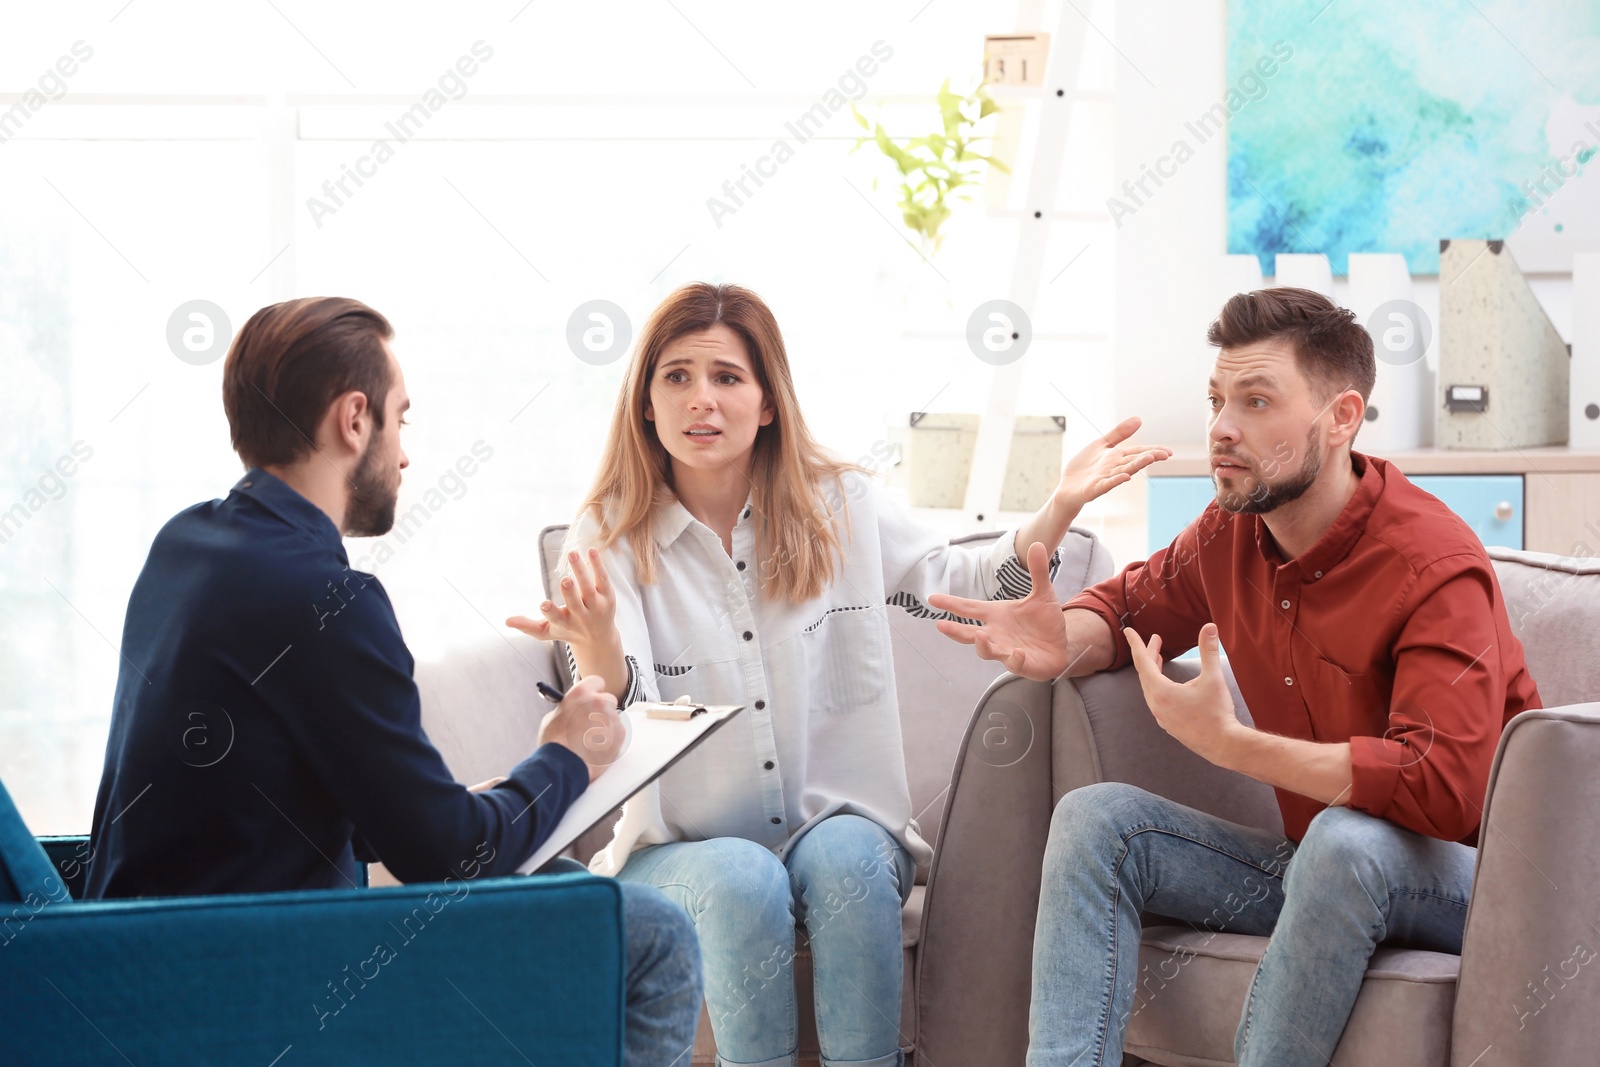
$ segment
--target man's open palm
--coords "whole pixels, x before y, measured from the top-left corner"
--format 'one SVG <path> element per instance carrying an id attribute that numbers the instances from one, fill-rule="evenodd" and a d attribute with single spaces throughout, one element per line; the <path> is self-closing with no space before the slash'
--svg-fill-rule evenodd
<path id="1" fill-rule="evenodd" d="M 964 644 L 973 645 L 981 658 L 1000 662 L 1010 672 L 1036 680 L 1051 681 L 1068 668 L 1068 650 L 1060 601 L 1049 578 L 1047 549 L 1041 542 L 1029 545 L 1027 561 L 1032 584 L 1030 595 L 1020 600 L 980 601 L 940 593 L 929 596 L 930 605 L 965 619 L 976 620 L 980 625 L 941 619 L 936 625 L 943 634 Z"/>

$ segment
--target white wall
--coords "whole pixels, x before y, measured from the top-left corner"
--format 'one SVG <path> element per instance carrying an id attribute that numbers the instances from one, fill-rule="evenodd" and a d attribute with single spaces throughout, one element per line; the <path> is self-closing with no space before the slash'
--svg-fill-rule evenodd
<path id="1" fill-rule="evenodd" d="M 1142 415 L 1150 439 L 1175 444 L 1200 440 L 1204 433 L 1204 385 L 1212 357 L 1203 332 L 1217 309 L 1217 270 L 1226 246 L 1226 150 L 1220 134 L 1207 141 L 1130 216 L 1121 217 L 1117 231 L 1116 304 L 1113 330 L 1114 394 L 1118 411 Z M 1117 68 L 1115 186 L 1139 178 L 1143 167 L 1169 152 L 1176 139 L 1196 140 L 1183 126 L 1222 98 L 1225 51 L 1225 0 L 1173 4 L 1162 0 L 1122 0 L 1118 15 L 1118 46 L 1128 59 Z"/>

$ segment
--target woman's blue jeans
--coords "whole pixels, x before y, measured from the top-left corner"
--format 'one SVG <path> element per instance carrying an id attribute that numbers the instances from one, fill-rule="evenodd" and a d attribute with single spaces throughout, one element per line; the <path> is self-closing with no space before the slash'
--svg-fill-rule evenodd
<path id="1" fill-rule="evenodd" d="M 799 1026 L 794 969 L 797 923 L 804 927 L 810 946 L 817 1031 L 824 1067 L 899 1067 L 903 1062 L 899 1039 L 903 975 L 901 912 L 913 882 L 914 865 L 908 853 L 883 829 L 868 819 L 843 813 L 821 821 L 792 846 L 784 860 L 755 842 L 734 838 L 656 845 L 633 852 L 617 878 L 655 886 L 690 913 L 700 940 L 707 1005 L 722 1065 L 789 1067 L 797 1063 Z"/>
<path id="2" fill-rule="evenodd" d="M 1235 1060 L 1243 1067 L 1326 1067 L 1332 1058 L 1375 948 L 1381 943 L 1459 954 L 1477 850 L 1411 832 L 1391 822 L 1345 808 L 1328 808 L 1315 817 L 1299 846 L 1279 835 L 1230 823 L 1125 784 L 1101 783 L 1068 792 L 1054 811 L 1045 857 L 1034 949 L 1028 1067 L 1121 1065 L 1127 1023 L 1167 981 L 1196 981 L 1191 974 L 1153 976 L 1139 974 L 1140 915 L 1146 910 L 1219 932 L 1271 936 L 1250 988 L 1235 1038 Z"/>

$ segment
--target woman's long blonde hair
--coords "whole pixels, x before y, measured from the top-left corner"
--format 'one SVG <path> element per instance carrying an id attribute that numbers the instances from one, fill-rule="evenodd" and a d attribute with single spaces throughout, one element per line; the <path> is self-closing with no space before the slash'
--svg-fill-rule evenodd
<path id="1" fill-rule="evenodd" d="M 734 331 L 743 341 L 774 418 L 756 433 L 750 471 L 762 593 L 797 604 L 818 596 L 832 580 L 844 506 L 843 494 L 827 492 L 823 481 L 861 467 L 828 456 L 813 439 L 800 414 L 782 336 L 771 310 L 754 292 L 739 286 L 693 283 L 677 289 L 652 313 L 642 332 L 620 391 L 598 476 L 582 507 L 600 523 L 600 547 L 607 548 L 623 535 L 629 539 L 639 582 L 654 582 L 658 559 L 651 527 L 658 509 L 675 499 L 670 456 L 658 436 L 655 423 L 645 419 L 651 380 L 663 350 L 677 338 L 722 324 Z"/>

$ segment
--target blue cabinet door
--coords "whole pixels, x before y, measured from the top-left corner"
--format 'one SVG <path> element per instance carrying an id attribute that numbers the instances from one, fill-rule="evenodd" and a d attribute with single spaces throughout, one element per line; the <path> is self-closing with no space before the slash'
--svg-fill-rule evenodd
<path id="1" fill-rule="evenodd" d="M 1179 533 L 1202 513 L 1215 497 L 1213 480 L 1207 476 L 1151 476 L 1148 483 L 1147 506 L 1147 555 L 1170 545 Z"/>
<path id="2" fill-rule="evenodd" d="M 1415 475 L 1409 480 L 1440 499 L 1449 508 L 1463 518 L 1485 544 L 1518 549 L 1523 548 L 1524 480 L 1522 475 Z M 1151 476 L 1148 484 L 1147 539 L 1150 553 L 1169 545 L 1181 530 L 1201 514 L 1216 494 L 1211 478 L 1203 476 Z"/>
<path id="3" fill-rule="evenodd" d="M 1410 478 L 1414 484 L 1437 497 L 1468 524 L 1484 544 L 1521 550 L 1524 543 L 1524 477 L 1520 475 L 1418 475 Z"/>

